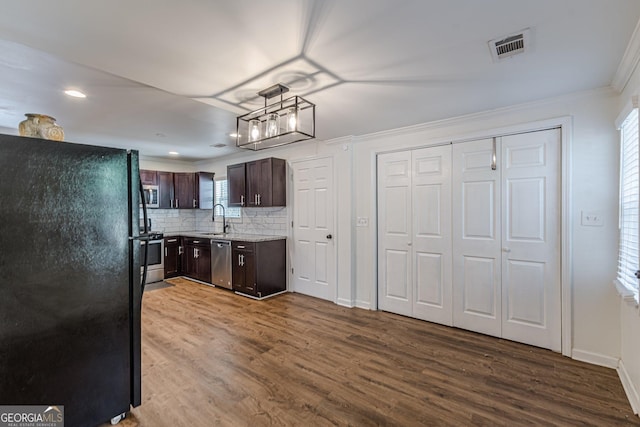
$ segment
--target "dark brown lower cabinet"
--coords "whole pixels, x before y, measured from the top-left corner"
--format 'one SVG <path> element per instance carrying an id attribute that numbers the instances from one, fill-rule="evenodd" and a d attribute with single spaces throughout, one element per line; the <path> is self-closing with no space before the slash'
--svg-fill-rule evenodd
<path id="1" fill-rule="evenodd" d="M 254 242 L 232 241 L 232 286 L 234 291 L 257 298 L 262 298 L 286 290 L 286 239 L 272 241 Z"/>
<path id="2" fill-rule="evenodd" d="M 178 276 L 182 274 L 181 262 L 182 254 L 181 237 L 166 237 L 164 240 L 164 264 L 165 278 L 169 278 Z"/>
<path id="3" fill-rule="evenodd" d="M 183 275 L 207 283 L 211 283 L 211 252 L 210 239 L 184 238 L 183 245 L 184 249 L 183 260 Z"/>

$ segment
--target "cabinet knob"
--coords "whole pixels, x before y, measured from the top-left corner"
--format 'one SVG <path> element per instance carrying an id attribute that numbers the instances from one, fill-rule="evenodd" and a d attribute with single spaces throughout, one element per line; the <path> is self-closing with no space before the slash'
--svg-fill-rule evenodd
<path id="1" fill-rule="evenodd" d="M 325 237 L 329 240 L 333 239 L 332 238 L 332 235 L 330 234 L 329 234 Z"/>

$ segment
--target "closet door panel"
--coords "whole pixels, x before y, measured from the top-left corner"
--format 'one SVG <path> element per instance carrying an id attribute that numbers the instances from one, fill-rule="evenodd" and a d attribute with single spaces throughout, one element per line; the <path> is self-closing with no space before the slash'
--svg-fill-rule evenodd
<path id="1" fill-rule="evenodd" d="M 561 351 L 560 217 L 560 130 L 553 129 L 503 137 L 501 143 L 504 166 L 502 173 L 503 187 L 502 202 L 503 270 L 502 274 L 503 302 L 503 338 Z"/>
<path id="2" fill-rule="evenodd" d="M 414 289 L 413 316 L 425 320 L 452 326 L 452 291 L 451 287 L 452 275 L 451 240 L 451 145 L 416 150 L 412 152 L 413 177 L 412 175 L 413 233 L 412 243 L 413 249 L 413 283 Z"/>
<path id="3" fill-rule="evenodd" d="M 466 143 L 454 144 L 452 177 L 453 191 L 452 216 L 453 220 L 453 324 L 458 327 L 495 336 L 501 336 L 502 306 L 501 287 L 500 190 L 500 172 L 498 167 L 500 160 L 499 144 L 492 139 L 486 139 Z M 492 168 L 495 158 L 496 169 Z"/>
<path id="4" fill-rule="evenodd" d="M 381 310 L 412 316 L 413 287 L 412 280 L 412 251 L 411 240 L 412 236 L 411 165 L 411 152 L 401 152 L 379 155 L 377 164 L 378 184 L 378 305 Z"/>

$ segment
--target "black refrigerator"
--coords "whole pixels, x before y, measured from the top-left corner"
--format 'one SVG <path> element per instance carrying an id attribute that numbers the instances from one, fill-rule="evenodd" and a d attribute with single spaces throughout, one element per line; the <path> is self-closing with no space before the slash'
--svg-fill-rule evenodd
<path id="1" fill-rule="evenodd" d="M 4 135 L 0 135 L 0 317 L 0 405 L 64 405 L 65 427 L 99 425 L 141 403 L 141 308 L 142 296 L 139 241 L 139 168 L 137 151 L 133 151 Z"/>

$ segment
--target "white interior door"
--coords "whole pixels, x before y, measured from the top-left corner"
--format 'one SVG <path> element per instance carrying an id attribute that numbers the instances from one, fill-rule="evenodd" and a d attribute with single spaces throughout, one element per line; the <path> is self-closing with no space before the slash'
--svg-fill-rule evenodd
<path id="1" fill-rule="evenodd" d="M 503 309 L 502 336 L 508 339 L 560 351 L 561 347 L 560 217 L 560 196 L 559 185 L 560 163 L 560 129 L 542 131 L 502 137 L 501 145 L 502 159 L 502 242 L 503 253 L 502 266 L 502 305 Z"/>
<path id="2" fill-rule="evenodd" d="M 412 218 L 413 310 L 413 316 L 425 320 L 452 326 L 452 292 L 451 195 L 451 145 L 416 150 L 412 152 Z"/>
<path id="3" fill-rule="evenodd" d="M 378 237 L 379 241 L 378 258 L 378 292 L 380 309 L 448 325 L 452 325 L 451 292 L 451 145 L 397 153 L 384 154 L 378 157 Z"/>
<path id="4" fill-rule="evenodd" d="M 293 274 L 292 291 L 335 302 L 336 298 L 336 288 L 335 253 L 333 163 L 331 158 L 323 158 L 296 162 L 292 163 L 293 179 L 293 238 L 294 244 L 292 262 Z"/>
<path id="5" fill-rule="evenodd" d="M 412 236 L 411 169 L 411 151 L 386 154 L 378 156 L 378 304 L 379 309 L 409 316 L 413 315 L 412 257 L 411 252 Z"/>
<path id="6" fill-rule="evenodd" d="M 500 226 L 500 168 L 493 164 L 500 165 L 499 150 L 494 139 L 485 139 L 466 143 L 455 144 L 453 148 L 453 320 L 454 326 L 495 336 L 501 336 L 501 323 L 502 319 L 501 306 L 501 249 Z"/>

